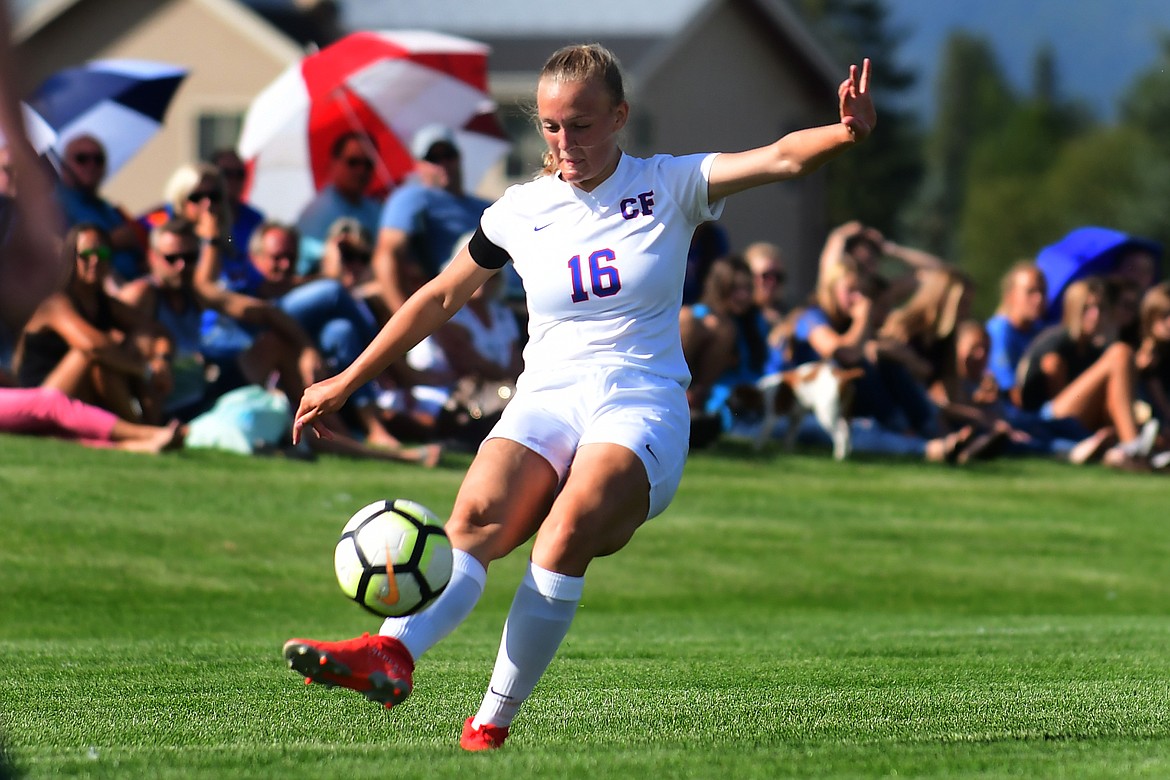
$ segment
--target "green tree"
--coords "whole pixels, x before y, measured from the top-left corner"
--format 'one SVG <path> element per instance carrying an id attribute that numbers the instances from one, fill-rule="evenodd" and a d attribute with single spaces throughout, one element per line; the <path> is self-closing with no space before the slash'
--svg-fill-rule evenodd
<path id="1" fill-rule="evenodd" d="M 842 63 L 860 63 L 865 56 L 873 61 L 874 78 L 871 88 L 878 107 L 879 125 L 868 141 L 856 150 L 835 160 L 829 171 L 830 191 L 829 198 L 830 220 L 834 224 L 856 219 L 891 234 L 895 232 L 899 213 L 917 191 L 922 172 L 921 145 L 922 134 L 917 117 L 907 106 L 907 93 L 917 80 L 914 72 L 899 65 L 897 49 L 906 36 L 890 29 L 887 7 L 881 0 L 800 0 L 796 5 Z"/>
<path id="2" fill-rule="evenodd" d="M 905 213 L 907 231 L 912 241 L 942 256 L 954 257 L 959 221 L 967 197 L 968 171 L 974 147 L 980 140 L 999 128 L 1017 102 L 1003 76 L 990 46 L 984 39 L 956 32 L 946 42 L 936 89 L 936 114 L 925 144 L 925 175 L 918 196 Z"/>
<path id="3" fill-rule="evenodd" d="M 1121 123 L 1142 131 L 1152 138 L 1164 138 L 1170 123 L 1170 48 L 1170 34 L 1162 38 L 1160 59 L 1148 71 L 1138 77 L 1122 98 L 1120 106 Z"/>
<path id="4" fill-rule="evenodd" d="M 946 120 L 936 131 L 928 160 L 939 165 L 938 188 L 931 193 L 937 210 L 949 216 L 930 226 L 940 230 L 936 235 L 947 249 L 943 253 L 956 259 L 975 280 L 979 290 L 975 307 L 985 316 L 996 303 L 999 278 L 1015 260 L 1032 256 L 1068 229 L 1069 213 L 1048 184 L 1058 166 L 1067 165 L 1065 152 L 1070 143 L 1085 136 L 1095 126 L 1089 112 L 1081 104 L 1063 98 L 1051 48 L 1039 49 L 1033 63 L 1032 93 L 1018 98 L 1002 82 L 990 51 L 979 41 L 957 41 L 953 66 L 982 74 L 970 96 L 980 108 L 969 113 L 967 126 L 959 103 L 939 110 Z"/>

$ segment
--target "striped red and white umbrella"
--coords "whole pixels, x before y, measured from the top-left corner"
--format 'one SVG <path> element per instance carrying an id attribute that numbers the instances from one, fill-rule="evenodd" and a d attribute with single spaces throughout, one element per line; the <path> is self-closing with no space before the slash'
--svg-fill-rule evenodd
<path id="1" fill-rule="evenodd" d="M 365 131 L 375 139 L 378 154 L 371 194 L 383 195 L 414 169 L 408 145 L 417 130 L 437 122 L 453 129 L 462 155 L 466 189 L 470 192 L 510 147 L 495 116 L 495 104 L 487 94 L 487 46 L 467 39 L 428 31 L 355 32 L 292 65 L 254 99 L 246 115 L 238 150 L 250 168 L 248 198 L 272 217 L 291 221 L 327 181 L 330 164 L 330 148 L 337 137 L 348 131 Z"/>

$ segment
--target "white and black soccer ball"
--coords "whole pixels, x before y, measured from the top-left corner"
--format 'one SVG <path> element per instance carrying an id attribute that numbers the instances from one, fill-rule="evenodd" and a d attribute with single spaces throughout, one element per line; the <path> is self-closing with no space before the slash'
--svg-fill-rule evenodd
<path id="1" fill-rule="evenodd" d="M 335 572 L 342 591 L 361 606 L 380 616 L 394 617 L 410 615 L 422 609 L 440 594 L 449 582 L 452 570 L 452 548 L 441 521 L 433 512 L 416 502 L 404 499 L 376 501 L 357 511 L 345 525 L 335 550 Z"/>

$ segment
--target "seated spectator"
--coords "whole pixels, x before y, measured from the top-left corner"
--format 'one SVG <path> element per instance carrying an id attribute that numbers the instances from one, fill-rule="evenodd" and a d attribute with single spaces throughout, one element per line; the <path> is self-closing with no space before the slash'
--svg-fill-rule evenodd
<path id="1" fill-rule="evenodd" d="M 302 375 L 315 375 L 322 358 L 294 319 L 269 302 L 207 281 L 215 275 L 219 255 L 214 241 L 203 243 L 202 257 L 196 227 L 189 221 L 179 217 L 152 230 L 150 257 L 151 276 L 125 288 L 126 301 L 165 323 L 173 333 L 177 350 L 176 365 L 190 365 L 196 378 L 189 386 L 178 380 L 175 387 L 199 387 L 199 374 L 207 383 L 197 403 L 183 404 L 183 419 L 189 419 L 209 408 L 225 391 L 245 385 L 266 385 L 271 375 L 279 377 L 286 396 L 298 400 L 303 389 Z M 353 440 L 339 424 L 332 439 L 319 439 L 308 444 L 315 450 L 353 457 L 408 461 L 431 466 L 438 464 L 441 447 L 381 448 Z M 208 334 L 204 320 L 206 312 L 228 315 L 231 334 Z M 225 324 L 216 317 L 215 327 Z"/>
<path id="2" fill-rule="evenodd" d="M 0 432 L 20 435 L 51 436 L 76 442 L 85 446 L 149 453 L 157 453 L 182 446 L 182 431 L 178 421 L 159 426 L 129 422 L 106 410 L 83 402 L 51 387 L 15 388 L 0 384 Z"/>
<path id="3" fill-rule="evenodd" d="M 259 340 L 252 350 L 242 351 L 231 360 L 211 361 L 204 354 L 201 337 L 201 324 L 205 308 L 204 302 L 196 293 L 193 279 L 199 256 L 199 242 L 192 222 L 181 217 L 171 219 L 153 228 L 149 240 L 147 255 L 148 274 L 125 285 L 119 293 L 121 300 L 164 328 L 171 337 L 173 346 L 171 358 L 172 390 L 163 402 L 165 415 L 188 421 L 206 409 L 222 393 L 245 384 L 263 382 L 271 372 L 279 370 L 277 358 L 282 347 L 274 338 Z"/>
<path id="4" fill-rule="evenodd" d="M 753 302 L 770 328 L 774 328 L 783 322 L 787 309 L 784 299 L 785 285 L 787 274 L 780 248 L 775 244 L 768 242 L 757 242 L 748 246 L 744 251 L 744 258 L 750 267 L 753 279 Z"/>
<path id="5" fill-rule="evenodd" d="M 1170 427 L 1170 283 L 1164 282 L 1152 287 L 1143 297 L 1140 308 L 1141 340 L 1135 360 L 1140 376 L 1142 397 L 1146 399 L 1164 430 Z"/>
<path id="6" fill-rule="evenodd" d="M 351 218 L 341 218 L 330 227 L 321 264 L 321 276 L 336 279 L 347 289 L 354 298 L 369 310 L 372 322 L 383 323 L 390 317 L 381 296 L 381 288 L 374 276 L 372 268 L 372 236 L 357 220 Z"/>
<path id="7" fill-rule="evenodd" d="M 441 125 L 428 125 L 419 130 L 412 139 L 411 151 L 416 163 L 416 175 L 388 197 L 380 215 L 377 243 L 372 263 L 375 276 L 383 287 L 383 298 L 387 312 L 395 312 L 413 292 L 435 276 L 453 254 L 460 239 L 478 226 L 480 218 L 490 202 L 465 192 L 461 153 L 451 129 Z"/>
<path id="8" fill-rule="evenodd" d="M 272 302 L 295 321 L 313 340 L 325 359 L 328 370 L 335 373 L 349 365 L 376 335 L 376 324 L 337 279 L 325 278 L 303 280 L 295 274 L 299 239 L 295 228 L 275 222 L 265 222 L 253 234 L 250 249 L 251 262 L 264 281 L 251 294 Z M 360 423 L 366 440 L 370 444 L 396 449 L 402 445 L 383 425 L 376 402 L 378 391 L 376 384 L 370 383 L 351 394 L 348 408 Z"/>
<path id="9" fill-rule="evenodd" d="M 1106 329 L 1103 318 L 1106 301 L 1106 286 L 1099 278 L 1078 279 L 1067 287 L 1062 300 L 1062 323 L 1045 329 L 1032 341 L 1020 362 L 1015 400 L 1025 411 L 1038 412 L 1043 419 L 1069 419 L 1079 421 L 1085 437 L 1110 426 L 1121 443 L 1103 456 L 1107 465 L 1126 466 L 1149 456 L 1157 433 L 1156 421 L 1142 431 L 1135 416 L 1137 380 L 1133 348 L 1120 341 L 1107 342 L 1101 335 Z"/>
<path id="10" fill-rule="evenodd" d="M 824 276 L 833 264 L 843 259 L 850 259 L 860 276 L 862 290 L 872 302 L 871 318 L 875 327 L 880 327 L 888 313 L 908 299 L 917 287 L 917 275 L 919 271 L 946 268 L 946 263 L 939 258 L 925 251 L 900 245 L 884 237 L 880 231 L 855 220 L 841 225 L 830 232 L 823 246 L 819 264 L 818 278 Z M 888 258 L 894 260 L 907 268 L 909 272 L 890 277 L 885 274 L 881 263 Z"/>
<path id="11" fill-rule="evenodd" d="M 329 228 L 341 217 L 352 217 L 372 233 L 377 229 L 382 205 L 379 200 L 366 194 L 372 182 L 378 151 L 373 138 L 362 132 L 347 132 L 334 139 L 330 152 L 329 181 L 299 215 L 295 224 L 301 236 L 297 273 L 303 277 L 318 273 Z"/>
<path id="12" fill-rule="evenodd" d="M 784 349 L 787 364 L 794 365 L 821 360 L 831 361 L 843 367 L 862 367 L 866 372 L 858 383 L 854 412 L 857 416 L 871 418 L 888 431 L 900 434 L 912 434 L 929 439 L 935 435 L 937 426 L 936 412 L 926 395 L 926 388 L 877 339 L 873 319 L 873 301 L 862 290 L 862 275 L 853 261 L 845 258 L 829 265 L 826 275 L 818 279 L 814 304 L 792 314 L 794 324 Z"/>
<path id="13" fill-rule="evenodd" d="M 106 232 L 94 224 L 81 223 L 68 230 L 62 250 L 73 258 L 71 275 L 64 290 L 50 295 L 36 310 L 22 332 L 14 362 L 21 387 L 50 387 L 106 409 L 129 421 L 159 422 L 163 401 L 171 387 L 170 363 L 171 341 L 163 329 L 107 292 L 106 283 L 112 251 Z"/>
<path id="14" fill-rule="evenodd" d="M 223 181 L 230 221 L 228 230 L 229 240 L 234 247 L 248 247 L 253 232 L 264 220 L 264 215 L 251 204 L 242 199 L 247 177 L 247 169 L 243 161 L 235 150 L 230 148 L 221 148 L 211 153 L 208 162 L 217 168 Z"/>
<path id="15" fill-rule="evenodd" d="M 989 367 L 990 339 L 983 323 L 969 319 L 960 323 L 956 330 L 954 376 L 943 376 L 932 388 L 932 396 L 945 416 L 956 426 L 972 425 L 980 437 L 961 453 L 962 461 L 989 451 L 1001 451 L 1005 454 L 1055 456 L 1080 464 L 1099 458 L 1116 439 L 1111 429 L 1099 431 L 1086 437 L 1080 424 L 1074 421 L 1043 419 L 1037 414 L 1021 410 L 1003 397 Z"/>
<path id="16" fill-rule="evenodd" d="M 990 339 L 989 363 L 992 373 L 1002 393 L 1011 398 L 1016 392 L 1016 378 L 1018 365 L 1030 343 L 1044 327 L 1046 284 L 1044 276 L 1032 261 L 1019 261 L 1005 273 L 1001 283 L 1001 302 L 996 313 L 987 321 L 986 326 Z"/>
<path id="17" fill-rule="evenodd" d="M 957 270 L 943 268 L 920 271 L 919 286 L 909 300 L 890 314 L 880 330 L 879 354 L 902 363 L 915 379 L 928 388 L 945 376 L 954 374 L 953 363 L 955 356 L 954 343 L 957 325 L 966 318 L 970 310 L 971 288 L 968 278 Z"/>
<path id="18" fill-rule="evenodd" d="M 763 376 L 768 365 L 767 322 L 753 302 L 753 281 L 751 269 L 743 257 L 733 256 L 714 261 L 707 275 L 700 303 L 682 307 L 680 314 L 680 331 L 684 355 L 692 374 L 692 380 L 687 392 L 693 418 L 713 417 L 718 420 L 720 430 L 729 430 L 733 421 L 728 402 L 740 385 L 753 385 Z"/>
<path id="19" fill-rule="evenodd" d="M 141 217 L 138 221 L 147 232 L 177 216 L 198 224 L 203 213 L 207 212 L 214 216 L 220 238 L 216 242 L 225 279 L 229 286 L 245 286 L 256 282 L 257 278 L 247 257 L 247 243 L 237 243 L 233 234 L 218 227 L 231 224 L 232 216 L 225 180 L 216 167 L 206 163 L 187 163 L 178 167 L 171 175 L 164 186 L 164 203 Z"/>
<path id="20" fill-rule="evenodd" d="M 89 135 L 80 135 L 68 140 L 60 164 L 61 176 L 56 193 L 65 221 L 65 229 L 81 223 L 96 225 L 107 233 L 113 251 L 110 280 L 114 288 L 145 273 L 143 258 L 144 239 L 142 230 L 119 208 L 100 195 L 99 190 L 106 173 L 106 152 L 100 141 Z"/>

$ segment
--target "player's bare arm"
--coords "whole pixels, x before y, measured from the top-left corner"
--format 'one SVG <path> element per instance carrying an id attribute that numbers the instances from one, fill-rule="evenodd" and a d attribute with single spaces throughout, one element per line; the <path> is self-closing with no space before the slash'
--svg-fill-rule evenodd
<path id="1" fill-rule="evenodd" d="M 807 175 L 852 146 L 868 137 L 876 124 L 876 112 L 869 91 L 870 61 L 867 57 L 861 67 L 851 64 L 849 77 L 842 82 L 838 90 L 840 121 L 835 124 L 803 129 L 787 134 L 771 144 L 744 152 L 720 154 L 714 161 L 709 182 L 709 198 L 713 202 L 753 187 Z"/>
<path id="2" fill-rule="evenodd" d="M 445 270 L 409 298 L 352 364 L 335 376 L 310 386 L 303 395 L 293 424 L 293 442 L 299 442 L 302 428 L 308 423 L 319 435 L 328 435 L 317 422 L 323 416 L 339 410 L 355 389 L 370 381 L 452 317 L 481 285 L 497 271 L 479 266 L 465 247 Z"/>

